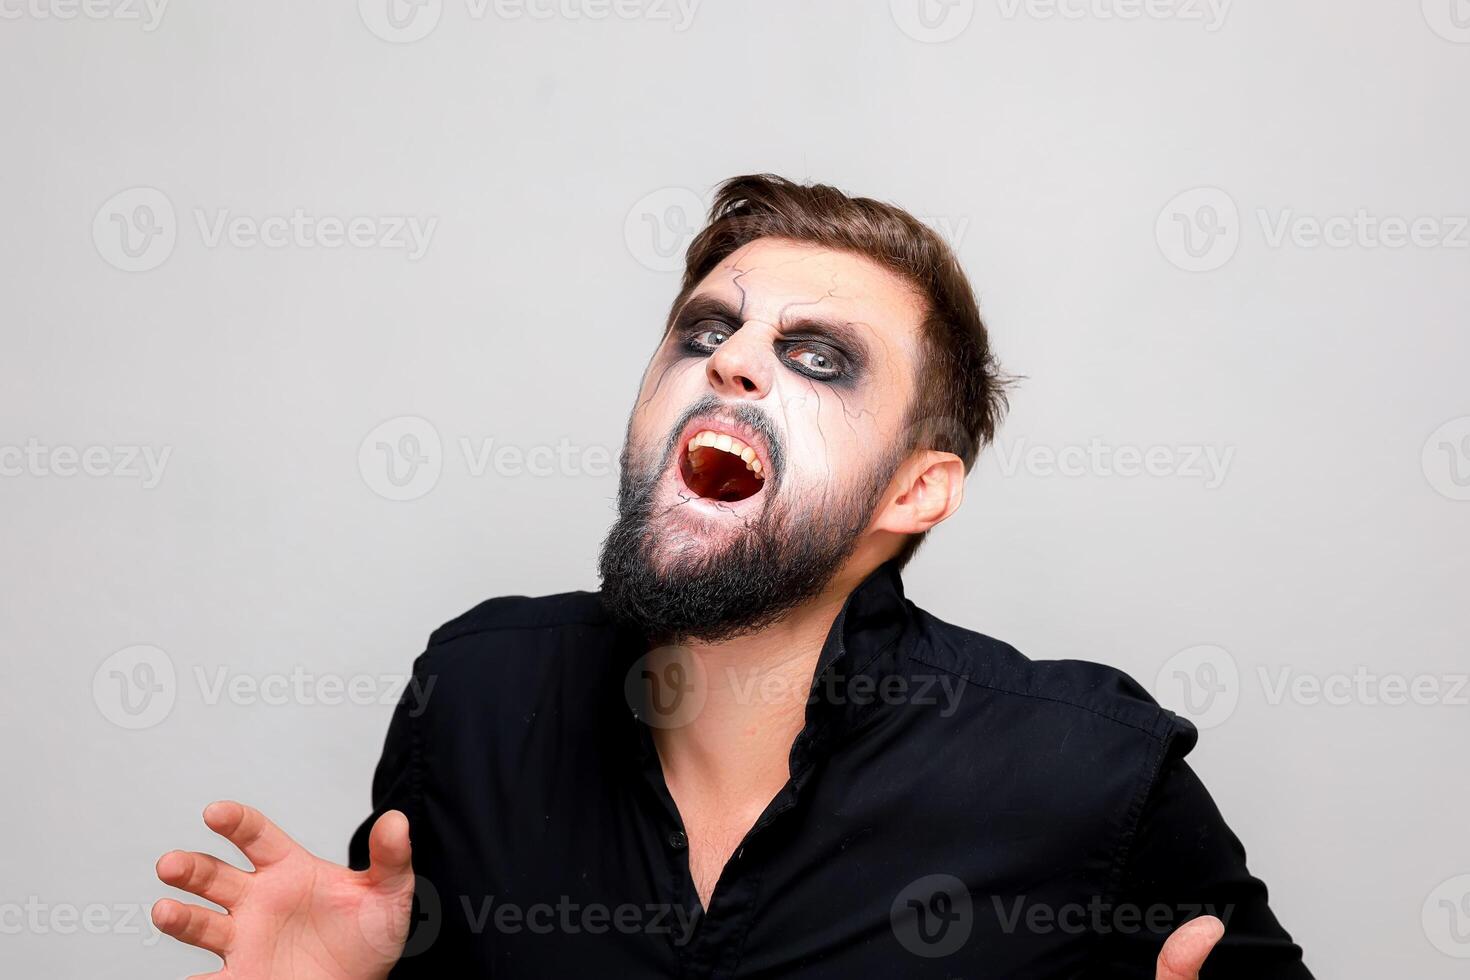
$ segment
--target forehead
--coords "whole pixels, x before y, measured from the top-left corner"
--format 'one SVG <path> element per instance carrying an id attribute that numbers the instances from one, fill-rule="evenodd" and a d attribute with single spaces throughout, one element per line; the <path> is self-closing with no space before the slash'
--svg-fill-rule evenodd
<path id="1" fill-rule="evenodd" d="M 868 346 L 913 360 L 925 308 L 920 296 L 905 280 L 862 255 L 782 239 L 763 238 L 736 250 L 707 275 L 690 296 L 722 299 L 741 311 L 743 322 L 758 321 L 782 328 L 807 317 L 838 321 L 852 328 Z"/>

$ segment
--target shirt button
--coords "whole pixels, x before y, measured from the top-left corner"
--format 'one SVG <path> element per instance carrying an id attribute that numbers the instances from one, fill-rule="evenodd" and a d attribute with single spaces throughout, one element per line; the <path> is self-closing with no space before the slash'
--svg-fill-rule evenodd
<path id="1" fill-rule="evenodd" d="M 670 833 L 668 837 L 669 846 L 677 850 L 685 848 L 688 842 L 686 834 L 682 831 L 675 831 Z"/>

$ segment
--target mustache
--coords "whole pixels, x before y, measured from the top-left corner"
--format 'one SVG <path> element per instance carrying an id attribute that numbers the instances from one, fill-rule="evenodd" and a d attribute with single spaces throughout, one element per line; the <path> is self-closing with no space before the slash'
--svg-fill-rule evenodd
<path id="1" fill-rule="evenodd" d="M 779 487 L 782 474 L 785 470 L 786 449 L 776 427 L 766 412 L 753 403 L 746 401 L 731 403 L 710 392 L 701 397 L 689 406 L 672 425 L 666 440 L 660 465 L 660 470 L 666 467 L 677 449 L 679 436 L 691 420 L 702 415 L 726 418 L 750 427 L 763 439 L 774 473 L 767 476 L 770 481 L 768 489 L 773 491 Z"/>

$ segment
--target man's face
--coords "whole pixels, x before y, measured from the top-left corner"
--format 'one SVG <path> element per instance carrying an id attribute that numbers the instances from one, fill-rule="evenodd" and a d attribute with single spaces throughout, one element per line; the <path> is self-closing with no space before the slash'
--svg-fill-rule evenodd
<path id="1" fill-rule="evenodd" d="M 822 589 L 858 543 L 901 456 L 904 420 L 913 394 L 923 305 L 904 281 L 861 256 L 783 240 L 760 239 L 736 251 L 706 277 L 683 304 L 645 372 L 624 447 L 619 519 L 605 543 L 602 564 L 604 590 L 616 609 L 653 632 L 714 639 L 758 628 Z"/>

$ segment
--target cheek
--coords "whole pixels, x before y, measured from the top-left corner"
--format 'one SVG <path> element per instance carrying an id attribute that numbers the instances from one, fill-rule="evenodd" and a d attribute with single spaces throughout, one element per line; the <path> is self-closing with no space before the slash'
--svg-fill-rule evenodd
<path id="1" fill-rule="evenodd" d="M 868 472 L 889 437 L 882 420 L 864 398 L 863 393 L 798 380 L 794 383 L 782 382 L 780 394 L 788 455 L 788 471 L 804 486 L 833 483 L 846 487 Z"/>
<path id="2" fill-rule="evenodd" d="M 633 414 L 632 430 L 636 441 L 643 446 L 659 442 L 667 437 L 675 421 L 684 410 L 702 394 L 698 387 L 703 383 L 702 359 L 682 357 L 675 352 L 661 351 L 645 373 Z"/>

